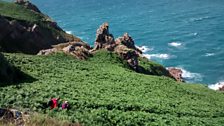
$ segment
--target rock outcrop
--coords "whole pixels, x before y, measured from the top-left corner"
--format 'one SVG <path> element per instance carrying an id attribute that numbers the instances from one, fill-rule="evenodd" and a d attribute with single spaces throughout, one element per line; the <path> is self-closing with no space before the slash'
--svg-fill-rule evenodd
<path id="1" fill-rule="evenodd" d="M 224 91 L 224 86 L 223 84 L 220 88 L 219 86 L 219 91 Z"/>
<path id="2" fill-rule="evenodd" d="M 28 116 L 25 112 L 25 114 L 15 109 L 8 109 L 0 108 L 0 117 L 2 122 L 7 125 L 7 124 L 11 124 L 10 123 L 15 125 L 18 126 L 23 126 L 28 118 L 29 114 Z"/>
<path id="3" fill-rule="evenodd" d="M 40 14 L 45 16 L 46 18 L 46 20 L 44 20 L 45 23 L 49 25 L 49 26 L 61 31 L 64 31 L 58 26 L 57 22 L 54 21 L 47 15 L 42 14 L 41 12 L 36 5 L 33 4 L 27 0 L 16 0 L 15 3 L 16 4 L 20 5 L 26 8 L 27 9 L 31 10 L 32 11 Z"/>
<path id="4" fill-rule="evenodd" d="M 130 66 L 132 68 L 137 71 L 138 71 L 138 56 L 139 56 L 137 52 L 135 50 L 128 48 L 124 45 L 117 45 L 114 50 L 115 53 L 119 55 L 122 59 L 127 61 L 127 62 Z"/>
<path id="5" fill-rule="evenodd" d="M 88 58 L 89 57 L 93 55 L 90 52 L 91 47 L 87 44 L 83 42 L 67 42 L 69 43 L 64 43 L 56 45 L 53 46 L 53 48 L 44 50 L 42 50 L 36 55 L 47 55 L 52 54 L 58 52 L 63 52 L 67 54 L 69 54 L 75 57 L 75 58 L 83 60 Z"/>
<path id="6" fill-rule="evenodd" d="M 28 15 L 20 16 L 21 15 L 23 14 L 19 13 L 20 12 L 14 14 L 5 16 L 1 15 L 0 16 L 0 51 L 9 52 L 9 53 L 13 52 L 17 52 L 31 54 L 36 54 L 41 50 L 51 48 L 52 45 L 55 45 L 61 43 L 65 43 L 74 41 L 78 42 L 82 40 L 72 35 L 68 34 L 59 27 L 56 22 L 55 22 L 48 16 L 42 13 L 41 12 L 36 6 L 27 0 L 16 0 L 15 2 L 18 6 L 17 5 L 18 9 L 19 9 L 24 7 L 23 11 L 26 12 L 27 10 Z M 33 17 L 29 17 L 33 20 L 27 20 L 30 18 L 27 16 L 31 16 L 34 15 Z M 18 16 L 14 16 L 16 15 L 20 15 Z M 19 17 L 24 17 L 22 18 Z"/>
<path id="7" fill-rule="evenodd" d="M 121 44 L 127 47 L 128 48 L 133 49 L 140 53 L 141 54 L 142 53 L 141 50 L 140 51 L 137 47 L 136 49 L 135 43 L 131 36 L 130 37 L 128 33 L 123 33 L 125 34 L 121 37 L 118 37 L 115 41 L 116 45 L 121 45 Z"/>
<path id="8" fill-rule="evenodd" d="M 97 29 L 96 38 L 94 45 L 94 49 L 92 50 L 96 50 L 104 48 L 111 50 L 113 49 L 115 43 L 113 35 L 109 33 L 109 24 L 107 23 L 105 23 L 101 25 L 99 29 Z"/>
<path id="9" fill-rule="evenodd" d="M 114 39 L 113 35 L 109 33 L 109 24 L 107 23 L 103 23 L 97 30 L 96 35 L 96 39 L 94 47 L 91 51 L 92 52 L 96 51 L 100 49 L 105 49 L 109 51 L 113 52 L 119 55 L 123 60 L 127 61 L 127 62 L 131 68 L 137 72 L 147 74 L 151 74 L 161 76 L 167 76 L 172 78 L 176 80 L 176 81 L 183 82 L 182 73 L 182 71 L 178 69 L 174 68 L 167 70 L 164 67 L 160 66 L 148 66 L 152 68 L 148 69 L 140 66 L 139 61 L 139 57 L 143 58 L 142 51 L 135 46 L 135 43 L 131 36 L 127 33 L 124 33 L 124 35 L 115 39 Z"/>
<path id="10" fill-rule="evenodd" d="M 176 81 L 180 82 L 184 82 L 182 75 L 183 71 L 182 73 L 182 70 L 177 68 L 171 67 L 172 68 L 168 68 L 168 70 L 170 74 Z"/>
<path id="11" fill-rule="evenodd" d="M 114 48 L 114 52 L 118 54 L 122 59 L 126 60 L 131 67 L 132 68 L 137 71 L 138 71 L 138 58 L 141 54 L 142 53 L 139 49 L 138 50 L 135 46 L 133 39 L 127 34 L 129 33 L 125 33 L 123 36 L 116 39 Z"/>
<path id="12" fill-rule="evenodd" d="M 5 17 L 0 16 L 0 51 L 9 52 L 20 52 L 30 54 L 35 54 L 39 52 L 40 50 L 50 48 L 52 44 L 53 45 L 61 43 L 63 43 L 71 41 L 81 41 L 80 39 L 75 37 L 72 35 L 67 34 L 63 31 L 59 30 L 58 31 L 48 29 L 52 26 L 47 27 L 43 27 L 39 24 L 35 24 L 23 21 L 14 20 L 5 18 Z"/>
<path id="13" fill-rule="evenodd" d="M 93 52 L 100 49 L 107 49 L 108 51 L 112 51 L 119 55 L 122 59 L 126 60 L 130 67 L 137 71 L 138 69 L 138 57 L 142 52 L 138 49 L 135 46 L 133 39 L 126 33 L 121 37 L 120 37 L 115 40 L 112 34 L 109 33 L 109 24 L 107 23 L 103 23 L 97 30 L 96 34 L 96 38 L 93 50 L 90 51 Z"/>
<path id="14" fill-rule="evenodd" d="M 224 82 L 217 82 L 219 83 L 208 85 L 208 86 L 210 89 L 218 91 L 224 91 Z"/>

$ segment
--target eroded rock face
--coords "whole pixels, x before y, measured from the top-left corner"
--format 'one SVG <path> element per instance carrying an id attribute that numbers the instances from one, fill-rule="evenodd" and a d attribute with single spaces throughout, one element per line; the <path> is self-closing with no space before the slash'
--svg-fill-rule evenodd
<path id="1" fill-rule="evenodd" d="M 58 52 L 63 52 L 67 54 L 69 54 L 75 57 L 75 58 L 83 60 L 88 58 L 88 57 L 92 56 L 91 52 L 90 51 L 90 46 L 87 44 L 83 42 L 67 42 L 69 43 L 57 44 L 59 45 L 54 45 L 53 48 L 44 50 L 42 50 L 36 55 L 47 55 L 52 54 Z"/>
<path id="2" fill-rule="evenodd" d="M 122 44 L 126 46 L 128 48 L 136 49 L 134 41 L 131 36 L 128 35 L 128 33 L 124 33 L 124 35 L 123 36 L 116 39 L 115 42 L 117 45 Z"/>
<path id="3" fill-rule="evenodd" d="M 138 68 L 138 58 L 142 52 L 138 49 L 135 46 L 134 40 L 133 40 L 131 36 L 128 35 L 128 33 L 126 33 L 122 36 L 118 38 L 115 41 L 113 35 L 109 33 L 109 24 L 107 23 L 103 23 L 97 30 L 96 36 L 96 40 L 95 42 L 94 49 L 90 51 L 93 52 L 95 51 L 103 48 L 109 50 L 107 51 L 112 51 L 116 53 L 123 59 L 127 61 L 127 62 L 130 66 L 132 68 L 135 70 L 139 69 Z"/>
<path id="4" fill-rule="evenodd" d="M 126 60 L 130 67 L 136 71 L 138 71 L 138 63 L 139 65 L 138 60 L 139 55 L 138 54 L 135 50 L 130 50 L 124 48 L 127 48 L 122 46 L 122 45 L 120 45 L 116 47 L 114 51 L 114 52 L 120 56 L 123 60 Z"/>
<path id="5" fill-rule="evenodd" d="M 224 85 L 220 87 L 219 86 L 219 91 L 224 91 Z"/>
<path id="6" fill-rule="evenodd" d="M 36 6 L 27 0 L 16 0 L 15 3 L 19 5 L 21 5 L 28 9 L 36 12 L 41 13 L 41 11 L 36 7 L 38 6 Z"/>
<path id="7" fill-rule="evenodd" d="M 142 54 L 142 51 L 137 48 L 136 49 L 135 43 L 131 36 L 127 33 L 124 33 L 124 35 L 120 37 L 118 37 L 115 41 L 116 46 L 119 45 L 123 45 L 127 48 L 135 50 L 137 54 L 140 54 L 138 55 Z"/>
<path id="8" fill-rule="evenodd" d="M 119 55 L 123 60 L 127 61 L 127 62 L 132 69 L 140 73 L 142 73 L 161 76 L 167 76 L 181 82 L 183 81 L 181 74 L 182 74 L 182 71 L 178 69 L 174 68 L 167 70 L 163 67 L 156 67 L 150 68 L 150 71 L 148 71 L 144 68 L 141 66 L 139 66 L 139 62 L 138 57 L 143 57 L 142 52 L 142 51 L 135 47 L 135 43 L 131 36 L 127 33 L 126 32 L 123 36 L 119 37 L 115 40 L 114 41 L 113 35 L 109 33 L 109 27 L 108 23 L 103 23 L 97 31 L 96 36 L 95 46 L 93 49 L 87 44 L 83 42 L 70 42 L 56 45 L 51 49 L 43 50 L 38 53 L 38 55 L 48 55 L 56 52 L 61 51 L 67 54 L 69 54 L 79 59 L 86 59 L 90 56 L 96 51 L 101 49 L 105 49 L 109 51 L 113 52 Z"/>
<path id="9" fill-rule="evenodd" d="M 19 52 L 31 54 L 35 54 L 39 52 L 40 50 L 44 49 L 51 48 L 51 45 L 53 45 L 70 41 L 74 41 L 74 36 L 70 35 L 66 36 L 66 37 L 59 34 L 53 34 L 53 31 L 51 31 L 47 28 L 43 27 L 41 27 L 37 24 L 34 24 L 21 21 L 7 19 L 7 18 L 0 16 L 0 45 L 1 49 L 0 51 L 11 52 Z M 79 39 L 77 39 L 77 41 L 82 41 Z"/>
<path id="10" fill-rule="evenodd" d="M 117 45 L 114 50 L 114 52 L 118 54 L 121 58 L 127 61 L 131 68 L 133 68 L 135 70 L 139 69 L 138 68 L 138 56 L 139 58 L 138 52 L 132 49 L 128 48 L 124 45 L 120 44 L 122 45 Z"/>
<path id="11" fill-rule="evenodd" d="M 40 50 L 37 55 L 49 55 L 57 52 L 58 50 L 55 48 L 51 48 L 53 49 Z"/>
<path id="12" fill-rule="evenodd" d="M 170 74 L 176 81 L 180 82 L 184 82 L 183 78 L 182 77 L 182 73 L 183 73 L 181 69 L 175 68 L 171 67 L 173 68 L 168 68 L 168 70 Z"/>
<path id="13" fill-rule="evenodd" d="M 111 48 L 112 44 L 113 46 L 115 42 L 114 39 L 113 35 L 109 33 L 109 24 L 107 23 L 103 23 L 99 28 L 98 30 L 97 28 L 96 38 L 94 46 L 94 50 L 101 49 L 106 47 L 107 48 Z"/>

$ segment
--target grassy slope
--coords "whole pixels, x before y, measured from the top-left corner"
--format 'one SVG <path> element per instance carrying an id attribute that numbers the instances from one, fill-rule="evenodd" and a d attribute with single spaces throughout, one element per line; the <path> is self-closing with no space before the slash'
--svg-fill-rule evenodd
<path id="1" fill-rule="evenodd" d="M 99 52 L 93 57 L 86 61 L 80 61 L 68 56 L 61 54 L 50 56 L 32 56 L 20 54 L 6 54 L 6 57 L 15 65 L 22 69 L 21 70 L 37 79 L 37 81 L 30 83 L 26 83 L 4 87 L 0 87 L 0 106 L 6 107 L 8 106 L 25 108 L 29 108 L 42 113 L 46 113 L 57 118 L 69 120 L 75 122 L 80 122 L 89 125 L 116 125 L 127 125 L 131 124 L 136 125 L 214 125 L 222 125 L 224 122 L 224 100 L 223 93 L 213 91 L 202 85 L 188 84 L 178 83 L 169 78 L 139 74 L 128 69 L 116 55 L 104 52 Z M 61 98 L 70 102 L 72 108 L 68 111 L 56 110 L 52 111 L 42 108 L 43 104 L 52 96 L 56 97 L 60 96 Z"/>
<path id="2" fill-rule="evenodd" d="M 30 11 L 23 7 L 19 5 L 13 3 L 5 2 L 0 0 L 0 15 L 7 17 L 13 18 L 14 19 L 27 21 L 36 23 L 35 22 L 43 21 L 47 19 L 48 18 L 44 16 L 44 15 Z"/>

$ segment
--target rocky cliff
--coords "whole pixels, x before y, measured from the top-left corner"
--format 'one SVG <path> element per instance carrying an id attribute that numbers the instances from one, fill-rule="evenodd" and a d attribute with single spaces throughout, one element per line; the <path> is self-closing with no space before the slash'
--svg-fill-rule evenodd
<path id="1" fill-rule="evenodd" d="M 176 80 L 177 81 L 183 81 L 181 77 L 181 73 L 176 72 L 172 69 L 168 70 L 161 65 L 150 62 L 149 60 L 142 55 L 142 51 L 135 46 L 135 43 L 131 36 L 127 33 L 124 33 L 124 35 L 115 39 L 113 35 L 109 31 L 109 25 L 106 21 L 106 23 L 104 23 L 97 29 L 96 33 L 96 37 L 94 47 L 92 48 L 87 44 L 83 42 L 71 42 L 55 45 L 51 48 L 50 49 L 42 50 L 37 54 L 40 55 L 47 55 L 58 52 L 63 52 L 67 54 L 69 54 L 79 59 L 86 59 L 90 56 L 94 55 L 94 53 L 100 50 L 106 50 L 116 54 L 129 65 L 130 68 L 136 72 L 150 75 L 165 76 L 170 77 Z"/>
<path id="2" fill-rule="evenodd" d="M 109 51 L 113 52 L 117 54 L 124 60 L 129 64 L 130 68 L 131 68 L 137 72 L 145 74 L 161 76 L 165 76 L 170 77 L 176 80 L 176 81 L 183 82 L 183 79 L 181 75 L 182 73 L 182 71 L 178 69 L 168 69 L 168 70 L 162 66 L 158 64 L 152 63 L 142 55 L 142 51 L 135 46 L 135 43 L 131 36 L 127 33 L 124 33 L 124 35 L 115 39 L 114 40 L 113 33 L 112 35 L 109 31 L 109 25 L 108 23 L 104 23 L 97 29 L 95 43 L 94 48 L 90 51 L 94 53 L 96 51 L 101 49 L 105 49 Z"/>
<path id="3" fill-rule="evenodd" d="M 135 71 L 140 73 L 154 75 L 163 76 L 167 76 L 173 78 L 178 81 L 182 81 L 182 78 L 176 76 L 175 72 L 166 70 L 162 65 L 156 64 L 151 63 L 147 60 L 142 67 L 142 60 L 144 57 L 141 50 L 136 47 L 134 41 L 131 36 L 127 33 L 115 39 L 113 35 L 109 31 L 109 23 L 104 23 L 97 29 L 96 33 L 96 37 L 94 47 L 92 48 L 86 43 L 85 43 L 80 39 L 72 35 L 65 33 L 51 18 L 46 15 L 42 14 L 40 10 L 34 5 L 28 1 L 20 0 L 16 0 L 15 4 L 4 2 L 0 2 L 1 6 L 4 8 L 0 10 L 0 51 L 9 52 L 19 52 L 31 54 L 46 55 L 52 54 L 60 51 L 73 56 L 78 59 L 86 59 L 94 54 L 96 51 L 104 49 L 117 54 L 122 60 L 126 61 L 130 68 Z M 11 10 L 8 8 L 11 7 Z"/>
<path id="4" fill-rule="evenodd" d="M 46 15 L 42 14 L 40 10 L 34 5 L 31 3 L 27 1 L 22 0 L 18 0 L 14 3 L 16 4 L 10 3 L 10 4 L 6 2 L 0 2 L 2 8 L 0 11 L 0 51 L 9 52 L 19 52 L 31 54 L 35 54 L 39 52 L 40 50 L 50 48 L 52 44 L 53 45 L 72 41 L 81 41 L 80 39 L 72 35 L 66 33 L 58 26 L 56 22 L 55 22 Z"/>

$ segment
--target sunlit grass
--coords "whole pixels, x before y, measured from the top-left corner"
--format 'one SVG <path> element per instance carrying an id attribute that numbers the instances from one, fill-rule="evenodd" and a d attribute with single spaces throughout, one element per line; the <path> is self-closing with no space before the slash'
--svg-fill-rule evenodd
<path id="1" fill-rule="evenodd" d="M 224 97 L 223 93 L 212 91 L 203 85 L 197 84 L 192 84 L 178 83 L 167 77 L 146 75 L 134 72 L 128 68 L 127 64 L 120 59 L 116 54 L 100 51 L 91 58 L 85 61 L 78 60 L 70 56 L 60 53 L 49 56 L 35 56 L 19 54 L 5 54 L 8 60 L 24 72 L 38 80 L 31 83 L 23 83 L 0 88 L 0 106 L 7 107 L 9 106 L 17 108 L 27 108 L 40 113 L 45 113 L 52 117 L 88 125 L 154 125 L 211 125 L 216 124 L 221 126 L 224 122 Z M 68 100 L 71 106 L 71 110 L 65 111 L 58 109 L 52 111 L 47 108 L 44 108 L 44 104 L 48 101 L 51 96 L 56 97 L 61 97 L 61 101 Z M 156 63 L 150 62 L 155 65 Z"/>

